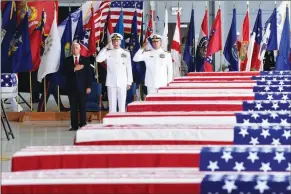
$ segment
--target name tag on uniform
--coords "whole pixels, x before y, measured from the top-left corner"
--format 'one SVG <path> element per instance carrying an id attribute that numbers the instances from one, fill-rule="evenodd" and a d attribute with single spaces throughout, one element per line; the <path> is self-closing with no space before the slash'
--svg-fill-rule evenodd
<path id="1" fill-rule="evenodd" d="M 160 58 L 165 58 L 165 54 L 160 54 Z"/>
<path id="2" fill-rule="evenodd" d="M 122 53 L 121 56 L 122 58 L 126 58 L 127 57 L 125 53 Z"/>
<path id="3" fill-rule="evenodd" d="M 155 56 L 150 56 L 152 58 Z"/>

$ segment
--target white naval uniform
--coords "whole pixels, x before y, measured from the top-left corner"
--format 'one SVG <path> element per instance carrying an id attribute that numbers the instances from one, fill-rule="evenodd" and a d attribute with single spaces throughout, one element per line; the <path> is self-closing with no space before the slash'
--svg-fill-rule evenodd
<path id="1" fill-rule="evenodd" d="M 109 112 L 117 112 L 117 103 L 118 101 L 119 112 L 125 112 L 126 99 L 127 89 L 127 85 L 132 85 L 133 79 L 132 73 L 131 58 L 130 53 L 122 48 L 109 50 L 105 46 L 100 52 L 96 58 L 96 62 L 102 62 L 106 60 L 107 64 L 107 71 L 106 84 L 108 92 Z"/>
<path id="2" fill-rule="evenodd" d="M 149 94 L 157 93 L 158 88 L 167 86 L 168 83 L 172 81 L 173 77 L 173 68 L 171 54 L 165 51 L 161 48 L 160 49 L 154 50 L 146 51 L 143 49 L 138 50 L 133 59 L 133 61 L 137 62 L 141 61 L 145 61 L 146 67 L 145 82 L 145 86 L 147 86 L 148 95 Z"/>

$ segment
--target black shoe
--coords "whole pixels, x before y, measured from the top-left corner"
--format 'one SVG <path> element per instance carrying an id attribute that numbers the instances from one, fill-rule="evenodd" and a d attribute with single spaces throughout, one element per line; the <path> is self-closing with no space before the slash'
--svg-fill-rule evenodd
<path id="1" fill-rule="evenodd" d="M 83 124 L 80 124 L 80 128 L 81 128 L 87 125 L 87 123 Z"/>
<path id="2" fill-rule="evenodd" d="M 70 131 L 74 131 L 79 130 L 75 128 L 71 128 L 71 129 L 68 130 Z"/>
<path id="3" fill-rule="evenodd" d="M 70 111 L 70 108 L 60 108 L 61 113 L 62 112 L 66 112 Z"/>

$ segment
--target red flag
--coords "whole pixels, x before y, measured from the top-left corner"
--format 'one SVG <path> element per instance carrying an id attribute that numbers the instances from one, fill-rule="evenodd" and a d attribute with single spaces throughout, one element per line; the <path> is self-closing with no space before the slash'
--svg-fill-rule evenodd
<path id="1" fill-rule="evenodd" d="M 49 34 L 54 18 L 54 12 L 55 6 L 57 10 L 58 8 L 58 2 L 56 1 L 30 1 L 32 2 L 27 2 L 28 11 L 29 15 L 29 25 L 30 41 L 32 57 L 33 68 L 32 71 L 34 71 L 38 69 L 40 62 L 41 33 L 38 29 L 37 31 L 36 28 L 40 25 L 42 17 L 42 12 L 44 9 L 45 15 L 44 34 Z M 23 18 L 26 12 L 26 2 L 22 1 L 23 2 L 17 2 L 17 6 L 18 20 L 19 22 Z"/>
<path id="2" fill-rule="evenodd" d="M 147 29 L 145 36 L 144 43 L 145 43 L 148 38 L 152 35 L 153 31 L 153 11 L 151 8 L 150 13 L 150 17 Z"/>
<path id="3" fill-rule="evenodd" d="M 94 20 L 93 17 L 94 13 L 94 9 L 92 6 L 91 11 L 92 16 L 91 18 L 91 22 L 90 20 L 91 26 L 90 24 L 91 28 L 89 42 L 89 51 L 90 55 L 92 55 L 97 52 L 96 47 L 95 32 L 96 31 L 95 26 Z M 100 31 L 100 27 L 99 29 L 96 29 Z"/>
<path id="4" fill-rule="evenodd" d="M 212 27 L 209 38 L 209 42 L 207 48 L 206 61 L 205 59 L 204 66 L 204 71 L 207 72 L 213 71 L 212 61 L 212 57 L 211 56 L 215 53 L 221 50 L 222 50 L 222 33 L 221 26 L 222 28 L 221 17 L 221 9 L 218 10 L 218 11 Z"/>
<path id="5" fill-rule="evenodd" d="M 245 71 L 248 59 L 247 53 L 248 51 L 248 47 L 250 39 L 250 27 L 249 14 L 247 9 L 246 15 L 244 19 L 242 33 L 241 45 L 239 49 L 240 64 L 240 71 Z"/>
<path id="6" fill-rule="evenodd" d="M 110 10 L 109 12 L 108 15 L 107 25 L 107 29 L 109 33 L 110 36 L 113 32 L 114 34 L 114 30 L 111 18 Z"/>
<path id="7" fill-rule="evenodd" d="M 222 28 L 221 17 L 221 9 L 218 10 L 218 11 L 212 27 L 211 32 L 207 49 L 207 56 L 209 56 L 221 50 L 222 50 L 222 33 L 221 26 Z"/>
<path id="8" fill-rule="evenodd" d="M 180 12 L 178 9 L 177 17 L 177 21 L 175 30 L 172 42 L 171 48 L 171 52 L 173 63 L 173 77 L 180 77 L 181 75 L 181 38 L 180 21 Z"/>

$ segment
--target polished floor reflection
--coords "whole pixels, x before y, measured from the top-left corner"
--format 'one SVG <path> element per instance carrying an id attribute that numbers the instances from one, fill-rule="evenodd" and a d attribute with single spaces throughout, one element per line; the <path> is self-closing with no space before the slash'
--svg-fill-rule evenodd
<path id="1" fill-rule="evenodd" d="M 14 153 L 23 148 L 27 146 L 36 146 L 59 145 L 73 145 L 73 142 L 76 132 L 68 131 L 70 127 L 69 121 L 39 121 L 37 122 L 22 122 L 24 123 L 16 122 L 11 122 L 11 124 L 15 138 L 9 141 L 7 140 L 3 129 L 1 129 L 1 171 L 4 172 L 10 171 L 11 167 L 11 158 Z"/>

